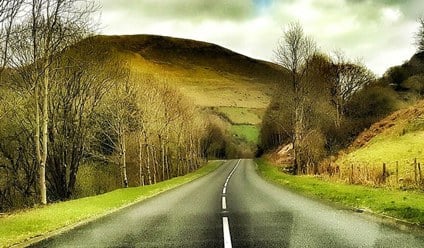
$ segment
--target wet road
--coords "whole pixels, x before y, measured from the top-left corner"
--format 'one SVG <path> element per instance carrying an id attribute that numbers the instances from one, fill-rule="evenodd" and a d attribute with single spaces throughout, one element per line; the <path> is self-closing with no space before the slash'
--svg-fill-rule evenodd
<path id="1" fill-rule="evenodd" d="M 424 247 L 424 236 L 400 231 L 348 210 L 337 209 L 294 193 L 264 181 L 255 173 L 255 163 L 251 160 L 230 160 L 212 173 L 195 181 L 142 202 L 60 235 L 37 244 L 32 247 L 225 247 L 295 247 Z"/>

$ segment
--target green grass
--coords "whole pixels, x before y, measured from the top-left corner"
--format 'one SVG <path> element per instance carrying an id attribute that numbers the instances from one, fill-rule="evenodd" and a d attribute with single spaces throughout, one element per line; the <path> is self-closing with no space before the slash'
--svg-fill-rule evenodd
<path id="1" fill-rule="evenodd" d="M 27 210 L 9 215 L 0 217 L 0 247 L 10 246 L 23 241 L 29 238 L 44 234 L 78 222 L 99 216 L 135 202 L 148 198 L 196 179 L 213 171 L 221 164 L 219 161 L 214 161 L 202 167 L 198 170 L 185 176 L 178 177 L 153 185 L 123 189 L 119 189 L 111 192 L 96 196 L 67 201 Z"/>
<path id="2" fill-rule="evenodd" d="M 339 157 L 335 163 L 343 167 L 349 167 L 352 165 L 365 165 L 369 168 L 381 168 L 383 163 L 385 163 L 390 171 L 394 171 L 397 161 L 399 164 L 399 177 L 412 178 L 414 173 L 413 161 L 416 159 L 420 162 L 424 162 L 424 126 L 421 119 L 412 119 L 410 120 L 398 120 L 395 125 L 374 137 L 364 146 L 358 149 L 352 151 Z"/>
<path id="3" fill-rule="evenodd" d="M 256 144 L 258 141 L 259 134 L 259 130 L 257 126 L 251 125 L 232 125 L 230 130 L 232 134 L 248 142 L 249 143 Z"/>
<path id="4" fill-rule="evenodd" d="M 369 187 L 357 185 L 350 185 L 326 181 L 322 179 L 311 176 L 294 176 L 282 172 L 276 167 L 262 159 L 257 160 L 259 173 L 267 180 L 284 186 L 298 192 L 311 197 L 339 204 L 348 207 L 365 209 L 370 210 L 375 213 L 382 214 L 401 219 L 410 222 L 420 224 L 424 224 L 424 194 L 414 191 L 404 191 Z"/>
<path id="5" fill-rule="evenodd" d="M 218 107 L 217 110 L 225 115 L 230 119 L 232 123 L 239 124 L 245 124 L 256 125 L 261 123 L 261 119 L 257 114 L 252 111 L 253 110 L 248 108 L 232 107 Z"/>
<path id="6" fill-rule="evenodd" d="M 394 168 L 396 161 L 399 162 L 400 174 L 412 173 L 413 169 L 412 163 L 415 158 L 424 163 L 424 131 L 418 131 L 399 136 L 389 136 L 384 137 L 378 136 L 372 140 L 369 144 L 342 157 L 338 162 L 343 165 L 356 164 L 368 164 L 373 167 L 378 166 L 380 168 L 383 162 Z"/>

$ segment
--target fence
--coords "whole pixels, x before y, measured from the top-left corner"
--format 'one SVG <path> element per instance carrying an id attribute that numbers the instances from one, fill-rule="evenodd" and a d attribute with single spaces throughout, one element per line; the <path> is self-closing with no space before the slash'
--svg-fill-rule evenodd
<path id="1" fill-rule="evenodd" d="M 352 184 L 358 184 L 374 186 L 386 186 L 404 189 L 424 189 L 424 179 L 422 173 L 421 166 L 422 164 L 416 159 L 414 159 L 410 162 L 406 161 L 401 163 L 398 161 L 390 163 L 383 163 L 379 165 L 375 165 L 364 163 L 353 163 L 348 166 L 338 166 L 337 164 L 331 163 L 322 164 L 319 169 L 319 174 L 326 176 L 333 180 L 337 180 Z"/>

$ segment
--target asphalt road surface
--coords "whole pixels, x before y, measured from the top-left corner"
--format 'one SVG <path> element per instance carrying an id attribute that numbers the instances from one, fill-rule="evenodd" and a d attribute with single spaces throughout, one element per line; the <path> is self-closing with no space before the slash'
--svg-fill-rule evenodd
<path id="1" fill-rule="evenodd" d="M 226 162 L 214 172 L 202 178 L 129 207 L 110 215 L 34 245 L 34 247 L 210 247 L 357 247 L 424 247 L 424 237 L 418 232 L 406 232 L 387 226 L 380 221 L 349 210 L 337 209 L 294 193 L 264 181 L 255 172 L 255 163 L 251 160 L 232 160 Z"/>

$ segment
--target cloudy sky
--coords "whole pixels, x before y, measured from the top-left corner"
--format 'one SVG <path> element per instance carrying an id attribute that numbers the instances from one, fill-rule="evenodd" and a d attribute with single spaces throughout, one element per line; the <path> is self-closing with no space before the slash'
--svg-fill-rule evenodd
<path id="1" fill-rule="evenodd" d="M 297 21 L 301 23 L 306 33 L 314 38 L 321 50 L 328 52 L 339 50 L 343 51 L 349 58 L 359 59 L 378 75 L 382 74 L 388 67 L 399 64 L 411 57 L 415 53 L 414 35 L 418 28 L 417 19 L 424 15 L 424 2 L 420 0 L 118 0 L 98 0 L 102 6 L 101 27 L 101 34 L 157 34 L 212 42 L 248 56 L 265 60 L 273 61 L 273 52 L 286 24 Z"/>

